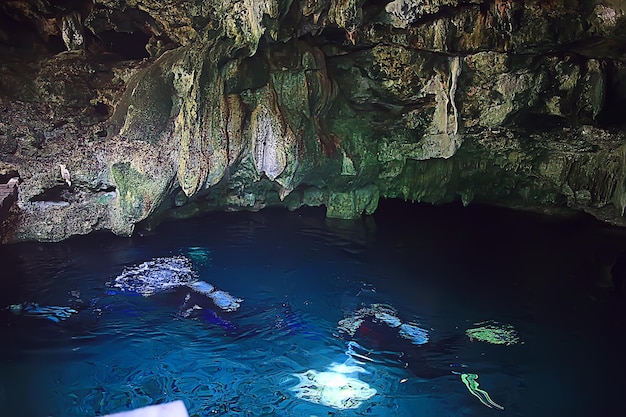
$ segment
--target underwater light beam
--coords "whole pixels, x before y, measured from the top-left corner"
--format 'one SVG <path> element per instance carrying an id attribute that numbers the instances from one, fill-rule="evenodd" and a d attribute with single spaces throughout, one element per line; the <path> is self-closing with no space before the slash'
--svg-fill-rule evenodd
<path id="1" fill-rule="evenodd" d="M 375 395 L 377 391 L 365 382 L 360 380 L 356 377 L 360 373 L 368 373 L 365 369 L 354 364 L 359 364 L 354 359 L 350 358 L 343 364 L 334 363 L 325 371 L 309 370 L 303 373 L 293 374 L 299 380 L 298 384 L 290 389 L 297 397 L 310 402 L 327 406 L 338 409 L 353 409 L 357 408 L 365 401 Z"/>

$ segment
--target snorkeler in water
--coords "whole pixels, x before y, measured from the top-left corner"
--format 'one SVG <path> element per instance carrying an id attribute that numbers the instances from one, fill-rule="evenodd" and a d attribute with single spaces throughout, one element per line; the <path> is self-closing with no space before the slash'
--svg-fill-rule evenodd
<path id="1" fill-rule="evenodd" d="M 457 334 L 440 339 L 433 340 L 430 331 L 419 326 L 415 323 L 402 321 L 395 308 L 387 304 L 374 303 L 369 305 L 364 305 L 338 322 L 338 329 L 342 337 L 348 340 L 348 349 L 345 353 L 361 363 L 373 363 L 408 368 L 417 378 L 430 379 L 448 376 L 458 377 L 467 388 L 469 392 L 488 408 L 503 410 L 503 406 L 495 402 L 486 391 L 479 387 L 478 374 L 467 371 L 467 366 L 458 362 L 459 352 L 462 346 L 469 342 L 480 342 L 508 346 L 522 342 L 513 326 L 490 320 L 477 323 L 463 334 Z"/>
<path id="2" fill-rule="evenodd" d="M 66 305 L 47 305 L 30 301 L 8 305 L 0 312 L 9 312 L 4 321 L 9 324 L 22 320 L 38 320 L 44 323 L 51 323 L 58 324 L 67 323 L 72 327 L 79 329 L 90 329 L 97 325 L 107 307 L 99 304 L 100 298 L 92 298 L 88 300 L 84 300 L 81 296 L 80 291 L 73 290 L 68 293 L 69 295 Z"/>
<path id="3" fill-rule="evenodd" d="M 445 361 L 451 355 L 451 350 L 461 336 L 453 336 L 443 340 L 431 340 L 430 331 L 421 327 L 417 323 L 401 321 L 394 307 L 387 304 L 376 303 L 362 307 L 338 322 L 338 330 L 343 338 L 353 342 L 353 349 L 349 354 L 356 358 L 410 369 L 416 376 L 426 379 L 430 379 L 453 374 L 455 366 Z"/>

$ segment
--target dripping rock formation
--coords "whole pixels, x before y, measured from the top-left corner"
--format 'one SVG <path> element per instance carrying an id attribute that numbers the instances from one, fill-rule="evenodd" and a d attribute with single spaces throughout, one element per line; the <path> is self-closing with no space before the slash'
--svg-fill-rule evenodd
<path id="1" fill-rule="evenodd" d="M 163 219 L 188 217 L 214 210 L 258 210 L 268 206 L 326 206 L 328 217 L 351 219 L 376 210 L 380 197 L 435 203 L 453 201 L 490 203 L 545 212 L 581 210 L 611 224 L 624 225 L 626 162 L 624 109 L 626 105 L 626 4 L 621 0 L 292 0 L 13 0 L 0 3 L 0 184 L 18 177 L 17 195 L 2 215 L 1 241 L 58 241 L 73 235 L 106 229 L 122 236 L 153 228 Z"/>

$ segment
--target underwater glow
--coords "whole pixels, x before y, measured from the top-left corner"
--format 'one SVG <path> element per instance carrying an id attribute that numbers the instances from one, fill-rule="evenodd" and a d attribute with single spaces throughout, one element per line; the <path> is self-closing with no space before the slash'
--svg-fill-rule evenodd
<path id="1" fill-rule="evenodd" d="M 297 397 L 310 402 L 327 406 L 339 409 L 351 409 L 358 408 L 362 403 L 375 395 L 377 391 L 365 382 L 358 379 L 355 375 L 368 372 L 361 367 L 353 364 L 357 362 L 352 359 L 348 359 L 344 364 L 332 364 L 327 371 L 319 372 L 315 370 L 309 370 L 303 373 L 298 373 L 294 374 L 299 380 L 298 384 L 291 388 Z"/>
<path id="2" fill-rule="evenodd" d="M 496 408 L 504 411 L 504 407 L 496 403 L 492 400 L 487 392 L 479 388 L 478 389 L 479 383 L 477 382 L 478 374 L 468 373 L 461 374 L 461 379 L 468 389 L 471 394 L 475 396 L 485 405 L 490 408 Z"/>
<path id="3" fill-rule="evenodd" d="M 466 334 L 469 338 L 471 342 L 475 340 L 493 344 L 508 345 L 519 343 L 520 341 L 517 331 L 515 330 L 513 326 L 506 324 L 501 324 L 495 321 L 486 321 L 484 322 L 474 323 L 480 327 L 478 327 L 466 330 Z"/>
<path id="4" fill-rule="evenodd" d="M 334 417 L 367 416 L 424 417 L 505 415 L 544 417 L 555 416 L 620 415 L 619 384 L 611 383 L 625 373 L 618 346 L 626 332 L 616 332 L 595 308 L 559 309 L 563 287 L 559 285 L 555 297 L 529 301 L 518 283 L 502 281 L 503 268 L 517 268 L 541 240 L 531 233 L 529 249 L 511 252 L 520 259 L 500 256 L 507 265 L 494 264 L 482 249 L 471 257 L 481 262 L 455 262 L 442 270 L 442 259 L 450 254 L 451 235 L 440 233 L 452 216 L 446 216 L 431 235 L 441 239 L 441 251 L 423 242 L 397 245 L 398 235 L 377 228 L 367 232 L 329 229 L 323 211 L 314 219 L 308 213 L 228 213 L 229 217 L 205 218 L 194 222 L 165 223 L 163 233 L 127 240 L 103 236 L 75 239 L 59 244 L 2 247 L 16 269 L 3 278 L 0 308 L 0 416 L 99 416 L 182 399 L 191 416 L 275 416 Z M 542 257 L 529 274 L 533 284 L 538 275 L 548 280 L 559 265 L 550 264 L 548 274 L 540 275 L 546 264 Z M 246 299 L 236 311 L 224 312 L 229 296 L 221 290 Z M 490 239 L 498 248 L 511 249 L 498 239 Z M 545 258 L 571 262 L 570 255 Z M 458 249 L 474 248 L 463 239 Z M 406 240 L 422 236 L 422 232 L 407 234 Z M 397 225 L 403 235 L 410 222 Z M 547 324 L 538 319 L 551 317 Z"/>
<path id="5" fill-rule="evenodd" d="M 188 258 L 189 258 L 197 265 L 202 266 L 206 265 L 210 262 L 211 258 L 211 251 L 205 247 L 197 246 L 193 246 L 188 248 L 184 252 Z"/>

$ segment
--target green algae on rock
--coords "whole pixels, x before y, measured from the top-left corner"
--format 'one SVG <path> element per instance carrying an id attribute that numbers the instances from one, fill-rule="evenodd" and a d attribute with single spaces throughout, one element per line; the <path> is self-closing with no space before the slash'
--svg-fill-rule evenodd
<path id="1" fill-rule="evenodd" d="M 58 240 L 100 229 L 129 236 L 138 225 L 152 227 L 167 217 L 182 218 L 213 210 L 258 210 L 275 204 L 293 209 L 306 205 L 325 205 L 329 217 L 352 219 L 375 211 L 379 197 L 438 203 L 460 199 L 465 205 L 477 201 L 541 211 L 578 210 L 615 225 L 625 225 L 626 193 L 623 122 L 619 111 L 626 103 L 626 69 L 622 45 L 626 36 L 624 5 L 614 0 L 527 2 L 437 0 L 373 2 L 359 0 L 255 1 L 181 0 L 168 5 L 154 0 L 75 2 L 20 0 L 0 5 L 0 28 L 0 104 L 6 116 L 0 122 L 0 159 L 21 177 L 15 210 L 20 220 L 1 241 Z M 58 194 L 58 161 L 72 171 L 72 188 Z"/>

